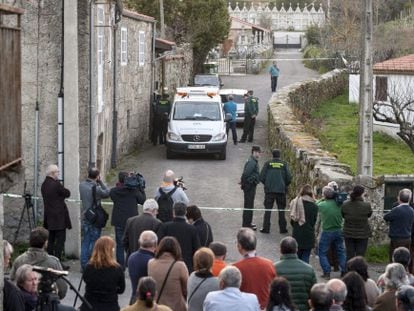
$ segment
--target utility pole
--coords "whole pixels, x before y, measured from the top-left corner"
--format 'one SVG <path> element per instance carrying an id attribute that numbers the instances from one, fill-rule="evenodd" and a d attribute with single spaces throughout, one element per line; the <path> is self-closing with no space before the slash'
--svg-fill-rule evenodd
<path id="1" fill-rule="evenodd" d="M 372 149 L 373 141 L 373 83 L 372 60 L 372 29 L 373 25 L 372 8 L 372 0 L 364 0 L 365 7 L 362 22 L 362 50 L 360 64 L 360 90 L 359 101 L 360 105 L 359 116 L 359 138 L 358 161 L 358 175 L 369 177 L 372 177 L 373 171 Z"/>
<path id="2" fill-rule="evenodd" d="M 165 38 L 165 30 L 164 13 L 164 9 L 163 0 L 159 0 L 160 4 L 160 34 L 161 38 Z"/>

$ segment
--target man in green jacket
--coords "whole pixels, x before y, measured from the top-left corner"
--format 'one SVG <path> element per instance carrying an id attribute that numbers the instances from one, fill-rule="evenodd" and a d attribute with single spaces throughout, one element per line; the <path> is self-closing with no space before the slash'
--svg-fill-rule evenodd
<path id="1" fill-rule="evenodd" d="M 275 148 L 272 152 L 273 158 L 265 163 L 260 174 L 260 180 L 264 185 L 265 197 L 264 204 L 266 211 L 263 220 L 263 226 L 260 232 L 265 233 L 270 233 L 270 225 L 271 211 L 275 201 L 279 212 L 279 230 L 281 234 L 287 233 L 287 224 L 285 216 L 286 198 L 287 189 L 292 179 L 288 165 L 286 162 L 280 159 L 280 150 Z"/>
<path id="2" fill-rule="evenodd" d="M 247 94 L 247 97 L 245 101 L 245 113 L 244 120 L 243 133 L 241 138 L 240 143 L 245 143 L 247 138 L 248 142 L 253 142 L 255 121 L 259 111 L 259 103 L 258 98 L 253 96 L 253 90 L 249 90 Z"/>
<path id="3" fill-rule="evenodd" d="M 254 202 L 256 191 L 257 184 L 259 184 L 259 169 L 258 160 L 260 156 L 261 152 L 261 148 L 258 146 L 253 146 L 250 157 L 245 164 L 240 183 L 242 189 L 244 193 L 244 207 L 243 214 L 242 227 L 249 227 L 254 230 L 258 229 L 256 225 L 252 223 L 253 214 Z"/>
<path id="4" fill-rule="evenodd" d="M 275 269 L 278 276 L 281 276 L 287 279 L 291 286 L 292 299 L 293 301 L 300 311 L 306 311 L 309 309 L 308 302 L 310 290 L 317 281 L 315 272 L 312 266 L 299 259 L 297 255 L 297 249 L 298 245 L 296 241 L 293 237 L 286 237 L 280 241 L 280 248 L 281 256 L 280 260 L 275 263 Z"/>
<path id="5" fill-rule="evenodd" d="M 320 217 L 322 230 L 319 242 L 319 260 L 323 273 L 322 277 L 325 279 L 330 279 L 331 266 L 327 257 L 329 249 L 333 244 L 338 259 L 341 271 L 341 277 L 346 273 L 346 258 L 342 228 L 343 220 L 340 207 L 337 204 L 335 200 L 335 191 L 330 187 L 326 186 L 322 189 L 323 199 L 317 203 Z"/>

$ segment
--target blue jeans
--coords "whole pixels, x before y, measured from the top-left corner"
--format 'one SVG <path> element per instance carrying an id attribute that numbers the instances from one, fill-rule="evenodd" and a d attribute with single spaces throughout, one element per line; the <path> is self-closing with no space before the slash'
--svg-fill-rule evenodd
<path id="1" fill-rule="evenodd" d="M 319 245 L 319 258 L 321 267 L 324 273 L 331 273 L 331 267 L 329 263 L 327 255 L 329 250 L 330 246 L 333 245 L 337 255 L 341 272 L 346 272 L 346 256 L 345 252 L 343 235 L 342 230 L 332 231 L 333 232 L 326 231 L 322 231 L 320 238 Z"/>
<path id="2" fill-rule="evenodd" d="M 125 228 L 123 227 L 115 226 L 115 230 L 116 250 L 116 259 L 119 265 L 123 268 L 125 267 L 125 260 L 123 244 L 123 237 Z"/>
<path id="3" fill-rule="evenodd" d="M 83 237 L 81 245 L 81 265 L 82 271 L 85 269 L 86 265 L 91 257 L 95 242 L 98 240 L 101 234 L 101 229 L 94 226 L 88 222 L 87 221 L 83 221 L 82 227 L 83 231 Z"/>
<path id="4" fill-rule="evenodd" d="M 300 259 L 305 262 L 309 264 L 309 260 L 311 252 L 311 249 L 298 249 L 297 254 L 299 259 Z"/>

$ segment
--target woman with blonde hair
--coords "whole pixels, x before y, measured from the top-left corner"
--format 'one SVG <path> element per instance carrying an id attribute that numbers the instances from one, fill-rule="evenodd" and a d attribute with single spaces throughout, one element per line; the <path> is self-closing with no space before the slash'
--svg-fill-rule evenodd
<path id="1" fill-rule="evenodd" d="M 84 270 L 83 279 L 86 285 L 85 290 L 85 297 L 92 306 L 92 310 L 101 311 L 116 311 L 120 310 L 118 302 L 118 294 L 122 294 L 125 289 L 125 279 L 123 269 L 117 262 L 115 258 L 115 242 L 110 236 L 101 236 L 95 243 L 92 255 Z M 80 311 L 89 311 L 88 307 L 84 304 L 82 304 Z"/>
<path id="2" fill-rule="evenodd" d="M 160 242 L 155 253 L 155 257 L 148 262 L 148 276 L 153 277 L 157 285 L 157 295 L 156 302 L 166 305 L 175 311 L 187 311 L 186 299 L 187 293 L 187 289 L 188 271 L 187 267 L 182 259 L 180 246 L 176 238 L 169 236 L 165 236 Z"/>

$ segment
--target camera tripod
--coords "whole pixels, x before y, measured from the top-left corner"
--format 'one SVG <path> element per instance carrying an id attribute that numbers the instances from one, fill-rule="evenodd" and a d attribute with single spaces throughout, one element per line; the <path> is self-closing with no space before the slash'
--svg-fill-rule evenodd
<path id="1" fill-rule="evenodd" d="M 33 208 L 32 197 L 32 195 L 28 192 L 26 192 L 26 181 L 24 184 L 24 192 L 23 197 L 25 202 L 22 210 L 18 226 L 15 233 L 14 238 L 13 244 L 15 244 L 17 240 L 20 230 L 24 217 L 25 211 L 26 213 L 30 231 L 32 231 L 32 230 L 35 225 L 35 212 Z M 29 210 L 32 209 L 32 216 Z"/>

